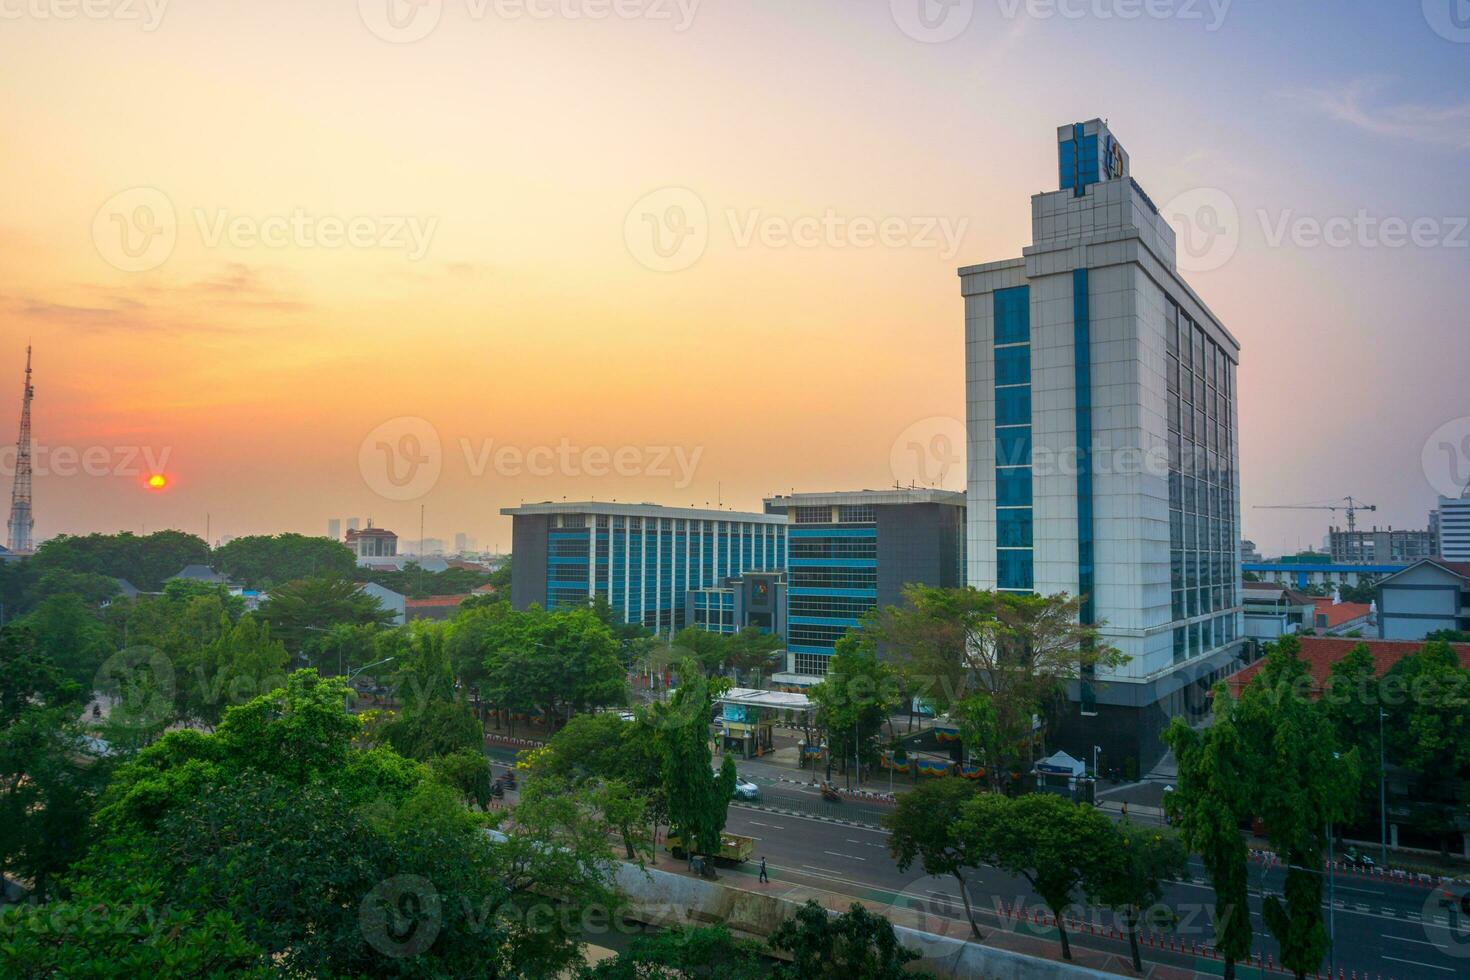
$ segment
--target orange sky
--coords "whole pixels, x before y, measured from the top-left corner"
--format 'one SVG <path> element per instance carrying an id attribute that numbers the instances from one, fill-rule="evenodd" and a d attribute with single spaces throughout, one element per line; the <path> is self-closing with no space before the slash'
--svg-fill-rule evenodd
<path id="1" fill-rule="evenodd" d="M 1418 119 L 1463 136 L 1467 116 L 1444 95 L 1463 88 L 1466 49 L 1409 17 L 1378 29 L 1388 81 L 1364 81 L 1354 51 L 1290 55 L 1311 22 L 1242 1 L 1215 33 L 1194 24 L 1011 19 L 982 3 L 959 38 L 933 45 L 906 37 L 885 4 L 699 3 L 687 31 L 652 15 L 626 20 L 476 16 L 479 5 L 444 0 L 441 23 L 422 41 L 397 45 L 373 35 L 354 4 L 166 4 L 154 30 L 123 19 L 8 18 L 0 35 L 0 185 L 0 420 L 16 417 L 25 342 L 36 345 L 36 444 L 108 457 L 99 474 L 68 471 L 64 454 L 36 477 L 37 534 L 172 526 L 219 535 L 290 529 L 322 533 L 327 517 L 363 516 L 415 538 L 422 503 L 430 536 L 464 531 L 508 548 L 507 504 L 568 496 L 756 506 L 770 492 L 879 486 L 916 475 L 905 445 L 950 437 L 963 413 L 963 323 L 955 267 L 1015 255 L 1029 237 L 1028 195 L 1054 185 L 1054 126 L 1104 114 L 1132 154 L 1134 175 L 1160 204 L 1193 187 L 1225 188 L 1244 214 L 1238 254 L 1190 280 L 1242 342 L 1243 472 L 1247 504 L 1359 495 L 1384 504 L 1384 523 L 1421 524 L 1433 493 L 1419 463 L 1422 443 L 1439 424 L 1470 413 L 1463 397 L 1466 250 L 1273 247 L 1254 213 L 1452 215 L 1468 213 L 1464 141 L 1437 139 Z M 383 494 L 360 462 L 364 439 L 384 421 L 421 418 L 439 437 L 438 477 L 423 495 Z M 698 202 L 703 253 L 667 272 L 638 236 L 647 195 L 657 204 Z M 1244 531 L 1272 549 L 1314 543 L 1326 524 L 1313 515 L 1247 511 Z M 546 474 L 492 462 L 499 446 L 522 454 L 567 443 L 578 452 Z M 173 486 L 151 494 L 124 461 L 144 450 L 165 461 Z M 622 447 L 637 447 L 643 476 L 585 474 Z M 658 467 L 659 446 L 698 458 L 690 479 Z M 1347 109 L 1323 99 L 1322 89 L 1363 94 Z M 866 243 L 861 222 L 889 228 L 890 242 Z"/>

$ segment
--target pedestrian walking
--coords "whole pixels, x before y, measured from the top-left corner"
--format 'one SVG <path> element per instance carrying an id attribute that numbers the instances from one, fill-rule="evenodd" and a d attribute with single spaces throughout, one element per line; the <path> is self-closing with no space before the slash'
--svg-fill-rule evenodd
<path id="1" fill-rule="evenodd" d="M 758 883 L 769 883 L 766 858 L 762 856 L 760 864 Z"/>
<path id="2" fill-rule="evenodd" d="M 1121 816 L 1126 819 L 1128 816 L 1128 805 L 1126 801 L 1123 801 L 1121 805 Z"/>

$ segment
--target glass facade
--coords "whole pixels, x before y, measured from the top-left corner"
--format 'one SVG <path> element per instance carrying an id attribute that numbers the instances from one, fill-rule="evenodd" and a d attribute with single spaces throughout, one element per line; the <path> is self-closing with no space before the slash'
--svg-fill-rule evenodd
<path id="1" fill-rule="evenodd" d="M 1034 584 L 1033 546 L 1030 309 L 1030 287 L 1023 286 L 995 291 L 993 301 L 994 320 L 996 499 L 997 586 L 1000 590 L 1030 592 Z"/>
<path id="2" fill-rule="evenodd" d="M 787 565 L 785 523 L 605 514 L 553 514 L 548 532 L 546 608 L 582 606 L 595 596 L 603 596 L 625 621 L 663 632 L 676 631 L 694 623 L 685 622 L 685 594 L 694 589 L 716 589 L 726 579 L 748 571 L 777 571 Z M 706 617 L 713 612 L 716 625 L 724 625 L 720 607 L 705 606 Z M 695 620 L 700 616 L 697 598 Z"/>
<path id="3" fill-rule="evenodd" d="M 1235 364 L 1171 298 L 1166 304 L 1171 584 L 1171 619 L 1177 623 L 1173 631 L 1173 658 L 1176 663 L 1205 654 L 1237 639 L 1237 616 L 1231 610 L 1240 604 L 1235 487 L 1236 435 L 1232 410 L 1235 396 Z"/>
<path id="4" fill-rule="evenodd" d="M 793 667 L 797 673 L 817 676 L 824 675 L 837 640 L 850 629 L 858 627 L 862 616 L 877 605 L 877 533 L 875 509 L 870 506 L 796 507 L 797 525 L 788 528 L 790 553 L 788 577 L 788 649 L 794 654 Z M 826 524 L 815 521 L 818 510 L 826 513 Z"/>

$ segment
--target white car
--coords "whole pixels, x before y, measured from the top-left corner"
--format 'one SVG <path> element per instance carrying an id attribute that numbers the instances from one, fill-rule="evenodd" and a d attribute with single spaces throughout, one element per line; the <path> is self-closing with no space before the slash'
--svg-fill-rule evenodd
<path id="1" fill-rule="evenodd" d="M 756 784 L 737 775 L 736 782 L 732 794 L 733 799 L 751 802 L 759 802 L 761 798 L 761 790 Z"/>

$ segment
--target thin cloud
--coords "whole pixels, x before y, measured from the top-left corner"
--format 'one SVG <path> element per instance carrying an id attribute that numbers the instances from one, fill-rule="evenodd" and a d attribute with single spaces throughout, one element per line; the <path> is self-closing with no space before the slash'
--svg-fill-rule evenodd
<path id="1" fill-rule="evenodd" d="M 1386 78 L 1367 78 L 1358 80 L 1335 90 L 1312 89 L 1288 94 L 1289 97 L 1338 121 L 1375 135 L 1426 143 L 1447 145 L 1462 149 L 1470 148 L 1470 102 L 1436 106 L 1405 102 L 1393 103 L 1381 101 L 1378 96 L 1388 83 Z"/>

